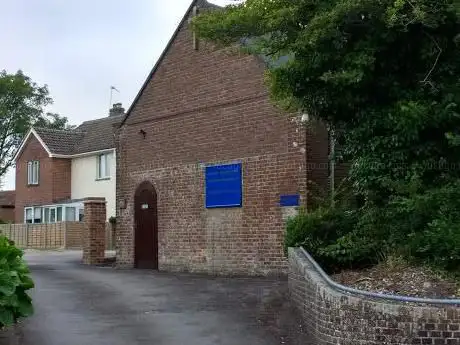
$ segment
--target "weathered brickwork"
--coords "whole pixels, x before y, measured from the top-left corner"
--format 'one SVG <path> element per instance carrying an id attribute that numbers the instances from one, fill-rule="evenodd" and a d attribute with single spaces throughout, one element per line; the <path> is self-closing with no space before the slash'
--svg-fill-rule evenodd
<path id="1" fill-rule="evenodd" d="M 50 158 L 45 150 L 35 136 L 31 135 L 16 163 L 16 188 L 15 223 L 22 223 L 24 220 L 24 206 L 51 204 L 57 201 L 70 198 L 71 194 L 71 163 L 70 159 L 64 159 Z M 39 171 L 39 181 L 38 185 L 28 185 L 27 176 L 27 162 L 37 160 L 40 162 Z"/>
<path id="2" fill-rule="evenodd" d="M 290 248 L 289 253 L 289 289 L 294 303 L 302 314 L 305 325 L 315 345 L 329 345 L 334 344 L 347 345 L 408 344 L 456 345 L 460 344 L 460 306 L 402 303 L 379 299 L 373 299 L 360 295 L 347 294 L 330 287 L 305 258 L 299 250 Z"/>
<path id="3" fill-rule="evenodd" d="M 236 53 L 232 51 L 215 49 L 207 43 L 200 42 L 199 50 L 194 50 L 190 32 L 184 24 L 117 135 L 117 202 L 119 219 L 117 223 L 117 265 L 131 267 L 134 262 L 134 193 L 140 182 L 149 181 L 155 186 L 158 197 L 159 270 L 181 270 L 223 273 L 265 274 L 286 271 L 287 264 L 282 247 L 284 230 L 283 211 L 279 204 L 280 194 L 301 194 L 301 204 L 306 204 L 305 194 L 307 177 L 306 166 L 306 130 L 271 103 L 263 82 L 264 64 L 255 57 Z M 204 172 L 206 164 L 231 163 L 237 161 L 242 162 L 243 176 L 243 208 L 205 209 Z M 327 140 L 316 140 L 315 145 L 327 145 Z"/>
<path id="4" fill-rule="evenodd" d="M 0 206 L 0 220 L 4 222 L 14 222 L 15 220 L 15 207 L 13 206 Z"/>
<path id="5" fill-rule="evenodd" d="M 105 254 L 106 209 L 106 202 L 104 198 L 89 198 L 84 200 L 84 210 L 85 214 L 84 221 L 84 233 L 82 237 L 83 247 L 83 263 L 87 265 L 92 265 L 101 264 L 104 262 Z"/>

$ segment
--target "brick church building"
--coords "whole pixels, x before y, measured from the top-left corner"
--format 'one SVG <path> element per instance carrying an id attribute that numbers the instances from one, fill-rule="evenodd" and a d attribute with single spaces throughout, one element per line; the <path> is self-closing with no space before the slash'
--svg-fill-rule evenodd
<path id="1" fill-rule="evenodd" d="M 315 168 L 328 161 L 328 133 L 322 128 L 310 131 L 272 104 L 263 81 L 265 65 L 262 59 L 226 49 L 217 49 L 207 42 L 197 41 L 189 27 L 189 18 L 198 11 L 215 6 L 199 0 L 192 3 L 170 41 L 142 87 L 118 130 L 116 147 L 117 161 L 117 266 L 215 273 L 271 274 L 284 271 L 287 265 L 282 246 L 286 217 L 300 205 L 305 205 L 307 179 L 322 183 L 327 182 L 328 170 Z"/>

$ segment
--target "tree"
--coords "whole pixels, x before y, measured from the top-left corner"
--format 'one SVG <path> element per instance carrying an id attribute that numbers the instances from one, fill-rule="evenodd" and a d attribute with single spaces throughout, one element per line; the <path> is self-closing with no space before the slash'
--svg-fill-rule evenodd
<path id="1" fill-rule="evenodd" d="M 60 114 L 54 113 L 50 113 L 48 112 L 37 121 L 34 124 L 35 127 L 46 128 L 61 130 L 71 130 L 76 128 L 76 126 L 74 125 L 69 124 L 68 119 L 67 117 L 59 115 Z"/>
<path id="2" fill-rule="evenodd" d="M 459 211 L 460 163 L 460 0 L 248 0 L 241 4 L 230 6 L 220 11 L 204 13 L 194 19 L 192 25 L 198 36 L 225 47 L 236 46 L 267 61 L 266 79 L 272 99 L 284 108 L 305 113 L 326 123 L 336 134 L 344 159 L 351 163 L 349 176 L 354 192 L 364 197 L 364 204 L 357 208 L 356 225 L 347 227 L 347 232 L 339 232 L 329 248 L 322 248 L 323 252 L 336 257 L 337 253 L 346 253 L 346 259 L 377 257 L 375 248 L 402 252 L 445 268 L 459 267 L 460 225 Z"/>
<path id="3" fill-rule="evenodd" d="M 456 147 L 449 144 L 448 133 L 456 132 L 460 124 L 460 4 L 459 0 L 270 0 L 248 0 L 241 4 L 198 16 L 192 23 L 199 36 L 225 46 L 238 45 L 251 53 L 268 57 L 272 63 L 267 70 L 267 80 L 273 100 L 285 108 L 305 112 L 326 122 L 333 128 L 343 146 L 345 158 L 354 163 L 350 172 L 357 188 L 364 193 L 373 192 L 386 196 L 394 192 L 416 177 L 426 184 L 435 185 L 448 176 L 459 177 L 460 168 L 443 171 L 443 165 L 460 166 L 460 156 Z"/>
<path id="4" fill-rule="evenodd" d="M 52 103 L 47 86 L 40 86 L 35 83 L 20 70 L 14 74 L 9 74 L 4 70 L 0 72 L 0 180 L 12 165 L 14 156 L 22 139 L 31 126 L 36 126 L 63 129 L 69 128 L 68 119 L 57 114 L 45 114 L 44 109 L 46 106 Z"/>

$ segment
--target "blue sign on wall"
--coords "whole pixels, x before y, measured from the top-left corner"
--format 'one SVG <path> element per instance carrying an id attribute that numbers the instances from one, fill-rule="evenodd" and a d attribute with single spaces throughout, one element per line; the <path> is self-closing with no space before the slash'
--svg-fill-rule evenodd
<path id="1" fill-rule="evenodd" d="M 299 206 L 299 199 L 300 199 L 298 194 L 293 194 L 295 195 L 280 195 L 280 206 L 285 207 L 295 206 Z"/>
<path id="2" fill-rule="evenodd" d="M 206 208 L 229 207 L 238 207 L 242 206 L 242 176 L 241 163 L 233 164 L 210 166 L 206 167 L 205 176 Z"/>

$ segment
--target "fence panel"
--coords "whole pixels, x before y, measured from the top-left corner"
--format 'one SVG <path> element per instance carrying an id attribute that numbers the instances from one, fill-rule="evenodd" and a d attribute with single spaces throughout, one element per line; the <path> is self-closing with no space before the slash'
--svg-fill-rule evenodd
<path id="1" fill-rule="evenodd" d="M 66 222 L 65 241 L 65 248 L 70 249 L 81 249 L 82 247 L 83 242 L 84 224 L 83 222 Z"/>
<path id="2" fill-rule="evenodd" d="M 59 222 L 61 223 L 45 224 L 0 224 L 0 233 L 13 241 L 19 248 L 28 249 L 57 249 L 61 248 L 72 249 L 82 249 L 84 229 L 84 222 Z M 105 229 L 105 238 L 106 250 L 115 250 L 115 226 L 107 222 Z"/>
<path id="3" fill-rule="evenodd" d="M 106 250 L 115 250 L 115 225 L 110 224 L 112 223 L 107 222 L 106 224 L 105 241 Z"/>
<path id="4" fill-rule="evenodd" d="M 38 249 L 56 249 L 64 247 L 65 223 L 56 223 L 52 224 L 4 224 L 0 225 L 0 233 L 14 242 L 17 247 L 25 249 L 29 248 Z"/>

